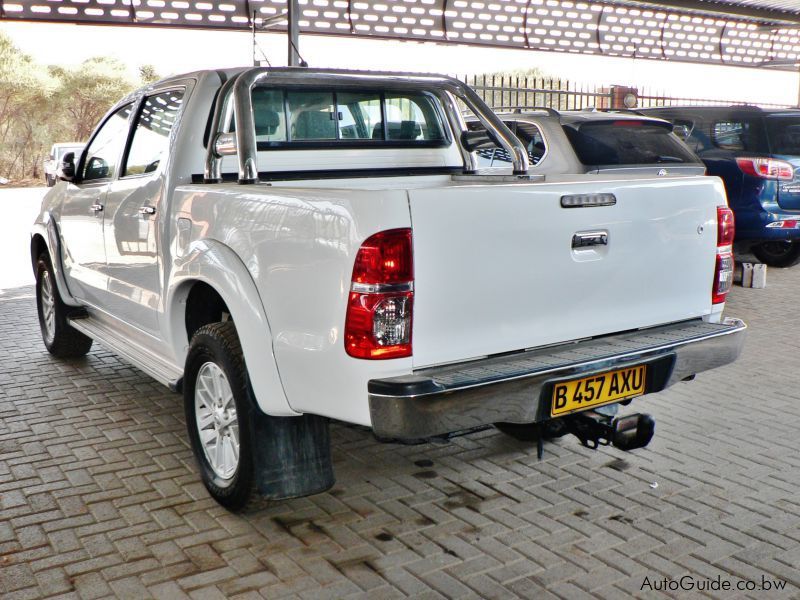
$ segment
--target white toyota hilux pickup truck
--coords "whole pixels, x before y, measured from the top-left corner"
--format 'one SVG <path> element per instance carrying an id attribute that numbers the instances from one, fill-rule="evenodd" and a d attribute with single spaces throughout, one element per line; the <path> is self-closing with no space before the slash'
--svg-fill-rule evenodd
<path id="1" fill-rule="evenodd" d="M 47 193 L 32 231 L 31 248 L 42 337 L 52 355 L 67 358 L 87 354 L 94 339 L 184 396 L 188 432 L 205 486 L 218 502 L 236 511 L 254 497 L 287 498 L 324 491 L 333 484 L 328 427 L 330 419 L 371 427 L 380 440 L 424 441 L 494 425 L 515 437 L 539 441 L 571 432 L 589 447 L 610 443 L 624 450 L 645 446 L 653 435 L 653 420 L 642 413 L 617 418 L 616 407 L 738 358 L 746 325 L 721 315 L 733 272 L 733 220 L 718 178 L 600 174 L 550 175 L 529 162 L 526 148 L 470 88 L 455 79 L 439 76 L 285 68 L 257 68 L 199 72 L 163 80 L 125 97 L 103 118 L 79 156 L 67 155 L 61 165 L 58 184 Z M 513 157 L 510 170 L 478 171 L 474 151 L 493 142 Z M 483 124 L 485 132 L 469 132 L 461 115 L 465 107 Z"/>

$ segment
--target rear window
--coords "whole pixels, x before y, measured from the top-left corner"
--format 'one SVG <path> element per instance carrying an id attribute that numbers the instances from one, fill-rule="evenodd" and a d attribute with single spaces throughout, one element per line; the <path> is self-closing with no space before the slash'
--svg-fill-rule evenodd
<path id="1" fill-rule="evenodd" d="M 766 119 L 766 128 L 771 152 L 775 154 L 800 156 L 800 116 L 796 117 L 770 117 Z"/>
<path id="2" fill-rule="evenodd" d="M 291 90 L 257 87 L 251 92 L 258 150 L 284 146 L 327 147 L 343 145 L 439 146 L 447 144 L 444 125 L 435 98 L 425 93 L 410 93 L 313 90 L 299 89 Z M 229 130 L 235 130 L 235 122 Z"/>
<path id="3" fill-rule="evenodd" d="M 621 120 L 583 123 L 579 128 L 569 125 L 564 125 L 564 129 L 581 162 L 586 165 L 632 165 L 670 163 L 696 163 L 700 160 L 672 133 L 669 127 L 633 120 Z"/>

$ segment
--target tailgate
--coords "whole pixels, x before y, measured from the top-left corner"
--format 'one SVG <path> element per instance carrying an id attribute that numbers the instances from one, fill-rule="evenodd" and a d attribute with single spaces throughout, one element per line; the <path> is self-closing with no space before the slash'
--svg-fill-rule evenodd
<path id="1" fill-rule="evenodd" d="M 778 156 L 779 159 L 791 163 L 794 169 L 794 176 L 792 181 L 779 181 L 778 190 L 778 203 L 782 210 L 800 211 L 800 157 L 792 156 Z"/>
<path id="2" fill-rule="evenodd" d="M 716 206 L 726 204 L 722 183 L 713 177 L 598 182 L 597 175 L 577 177 L 574 183 L 453 186 L 409 191 L 414 243 L 415 279 L 413 342 L 415 368 L 473 358 L 693 318 L 710 313 L 716 247 Z M 614 194 L 617 204 L 603 207 L 561 208 L 561 195 L 602 193 Z M 607 244 L 573 249 L 573 236 L 589 241 L 598 232 L 607 234 Z"/>

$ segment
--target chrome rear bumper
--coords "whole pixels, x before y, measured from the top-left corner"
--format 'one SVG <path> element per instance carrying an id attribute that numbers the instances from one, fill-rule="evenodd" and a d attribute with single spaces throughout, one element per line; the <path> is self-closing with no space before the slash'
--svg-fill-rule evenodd
<path id="1" fill-rule="evenodd" d="M 417 371 L 410 375 L 370 381 L 368 389 L 372 426 L 377 437 L 402 439 L 423 439 L 498 422 L 530 423 L 550 420 L 550 391 L 555 381 L 583 377 L 617 368 L 646 363 L 651 365 L 646 393 L 658 392 L 692 375 L 731 363 L 738 358 L 745 338 L 746 324 L 739 319 L 725 319 L 721 324 L 695 320 L 570 343 L 552 347 Z"/>

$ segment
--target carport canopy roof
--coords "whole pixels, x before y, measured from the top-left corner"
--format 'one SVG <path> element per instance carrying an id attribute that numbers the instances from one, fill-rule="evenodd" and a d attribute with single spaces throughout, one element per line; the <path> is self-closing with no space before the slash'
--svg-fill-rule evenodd
<path id="1" fill-rule="evenodd" d="M 744 66 L 770 66 L 794 71 L 800 61 L 800 3 L 796 0 L 614 0 L 599 2 L 572 0 L 299 0 L 299 25 L 301 33 L 397 39 L 590 54 Z M 287 12 L 287 0 L 0 0 L 0 20 L 16 20 L 90 24 L 244 30 Z M 286 29 L 286 22 L 273 18 L 271 31 Z"/>

